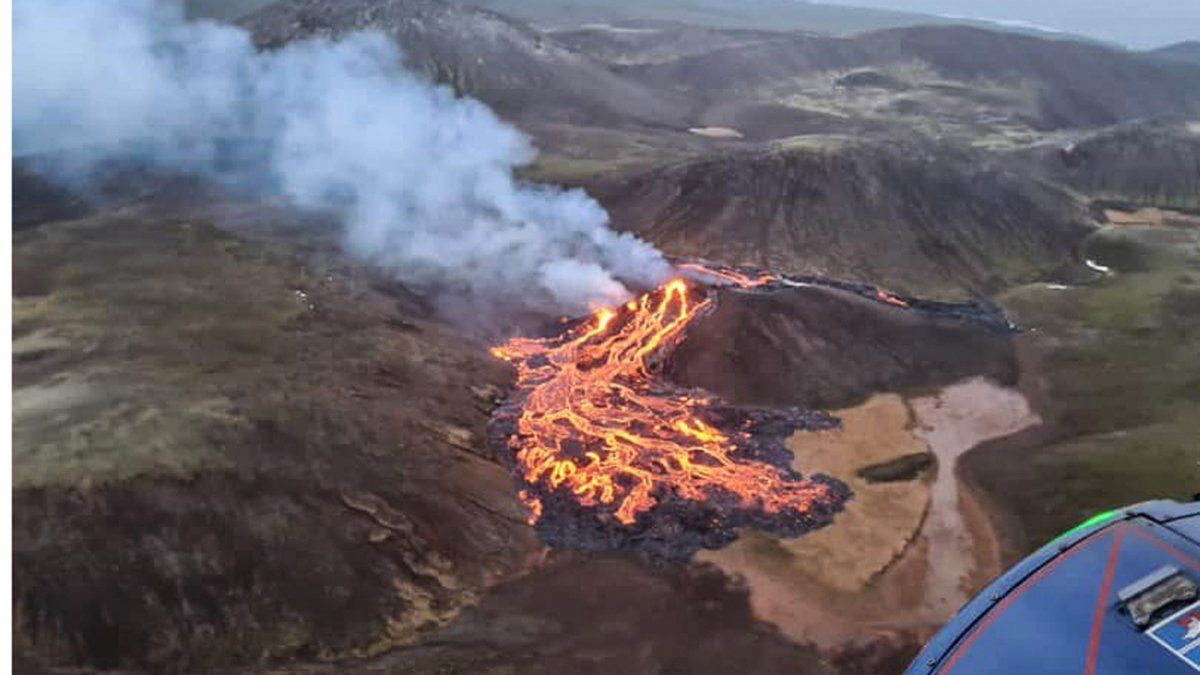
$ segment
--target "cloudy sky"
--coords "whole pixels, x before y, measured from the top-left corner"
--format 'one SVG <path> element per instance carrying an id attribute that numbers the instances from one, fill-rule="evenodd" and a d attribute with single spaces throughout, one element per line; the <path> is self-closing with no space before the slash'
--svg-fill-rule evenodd
<path id="1" fill-rule="evenodd" d="M 855 5 L 938 14 L 947 14 L 1030 23 L 1089 36 L 1137 48 L 1150 48 L 1186 40 L 1200 40 L 1200 0 L 851 0 L 822 0 L 827 4 Z"/>

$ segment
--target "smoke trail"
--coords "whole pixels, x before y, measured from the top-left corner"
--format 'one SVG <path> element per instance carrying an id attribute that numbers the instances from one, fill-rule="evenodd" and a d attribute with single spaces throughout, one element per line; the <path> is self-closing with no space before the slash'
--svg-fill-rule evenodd
<path id="1" fill-rule="evenodd" d="M 87 171 L 100 159 L 133 159 L 245 182 L 246 175 L 231 173 L 229 157 L 257 157 L 256 188 L 285 196 L 300 207 L 333 210 L 345 225 L 345 246 L 351 254 L 383 267 L 403 281 L 457 295 L 573 313 L 626 299 L 625 283 L 657 284 L 670 272 L 659 251 L 634 236 L 610 231 L 606 212 L 583 192 L 516 183 L 512 169 L 534 159 L 529 141 L 478 101 L 460 98 L 406 70 L 395 44 L 380 34 L 366 31 L 338 42 L 300 42 L 271 53 L 257 53 L 247 32 L 231 26 L 184 21 L 180 5 L 149 0 L 16 0 L 14 7 L 14 149 L 18 154 L 70 148 L 76 165 L 56 167 L 58 178 Z"/>

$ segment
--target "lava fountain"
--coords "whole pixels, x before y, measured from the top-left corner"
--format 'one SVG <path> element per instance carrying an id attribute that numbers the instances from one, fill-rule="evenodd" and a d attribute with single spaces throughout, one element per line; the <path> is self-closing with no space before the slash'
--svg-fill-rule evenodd
<path id="1" fill-rule="evenodd" d="M 699 547 L 718 547 L 734 539 L 736 526 L 751 526 L 794 536 L 828 523 L 851 495 L 845 484 L 826 476 L 802 477 L 791 468 L 791 456 L 782 443 L 794 430 L 836 427 L 837 421 L 822 413 L 792 409 L 755 409 L 732 406 L 707 393 L 675 386 L 660 377 L 660 366 L 683 337 L 688 326 L 714 303 L 713 289 L 679 277 L 617 309 L 603 309 L 558 337 L 546 339 L 516 338 L 492 349 L 494 355 L 516 366 L 517 380 L 515 394 L 493 419 L 493 441 L 505 445 L 523 488 L 519 494 L 544 541 L 575 548 L 641 548 L 674 555 L 690 553 Z M 687 272 L 749 290 L 774 282 L 774 276 L 752 278 L 735 271 L 693 267 Z"/>

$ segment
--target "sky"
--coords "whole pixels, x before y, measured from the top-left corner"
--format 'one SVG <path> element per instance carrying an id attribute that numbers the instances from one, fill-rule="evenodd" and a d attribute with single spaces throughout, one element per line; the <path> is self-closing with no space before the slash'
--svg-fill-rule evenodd
<path id="1" fill-rule="evenodd" d="M 1024 22 L 1092 37 L 1138 49 L 1152 48 L 1187 40 L 1200 40 L 1200 0 L 821 0 L 826 4 L 853 5 L 924 13 L 956 15 L 978 18 Z"/>

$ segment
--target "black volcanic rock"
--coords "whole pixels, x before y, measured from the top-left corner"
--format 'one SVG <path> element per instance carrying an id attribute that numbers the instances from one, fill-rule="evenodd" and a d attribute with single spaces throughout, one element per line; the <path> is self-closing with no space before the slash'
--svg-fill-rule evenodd
<path id="1" fill-rule="evenodd" d="M 700 549 L 721 549 L 737 539 L 740 528 L 770 532 L 781 537 L 797 537 L 830 524 L 853 494 L 842 480 L 826 475 L 801 476 L 791 468 L 792 455 L 784 443 L 794 432 L 836 429 L 840 422 L 826 413 L 789 407 L 755 409 L 719 403 L 698 412 L 705 422 L 725 432 L 745 432 L 750 438 L 738 442 L 735 461 L 753 460 L 776 467 L 787 482 L 806 482 L 826 488 L 827 494 L 804 511 L 788 510 L 770 514 L 759 508 L 744 506 L 733 493 L 710 492 L 704 501 L 690 500 L 664 490 L 653 494 L 657 503 L 626 526 L 612 517 L 612 506 L 583 507 L 567 489 L 548 489 L 545 484 L 531 485 L 524 483 L 509 440 L 515 435 L 525 392 L 518 390 L 493 416 L 487 435 L 494 454 L 510 463 L 515 479 L 539 498 L 543 511 L 535 526 L 539 539 L 553 548 L 589 551 L 633 551 L 654 560 L 686 560 Z"/>

